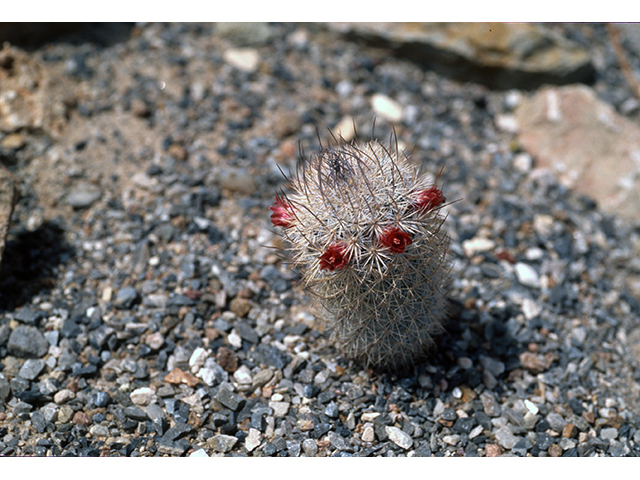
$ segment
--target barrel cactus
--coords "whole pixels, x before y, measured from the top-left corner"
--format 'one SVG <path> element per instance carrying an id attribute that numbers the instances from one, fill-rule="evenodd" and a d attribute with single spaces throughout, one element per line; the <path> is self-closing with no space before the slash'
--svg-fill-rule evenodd
<path id="1" fill-rule="evenodd" d="M 279 227 L 290 245 L 292 264 L 300 269 L 303 284 L 323 305 L 335 344 L 345 355 L 369 367 L 391 370 L 400 370 L 411 366 L 434 345 L 434 335 L 442 331 L 446 312 L 446 297 L 449 280 L 448 237 L 443 229 L 445 197 L 431 178 L 425 175 L 391 142 L 387 145 L 377 141 L 363 143 L 355 141 L 324 148 L 299 164 L 294 176 L 289 179 L 289 193 L 276 196 L 271 217 L 272 223 Z"/>

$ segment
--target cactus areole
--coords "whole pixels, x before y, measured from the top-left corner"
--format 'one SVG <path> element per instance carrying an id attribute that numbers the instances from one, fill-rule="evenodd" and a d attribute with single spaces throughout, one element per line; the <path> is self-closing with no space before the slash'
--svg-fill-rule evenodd
<path id="1" fill-rule="evenodd" d="M 441 331 L 446 314 L 446 294 L 449 281 L 448 238 L 443 229 L 444 216 L 441 211 L 446 199 L 430 177 L 420 175 L 419 169 L 404 154 L 377 141 L 344 143 L 332 148 L 324 148 L 300 164 L 290 182 L 288 194 L 276 197 L 271 217 L 274 226 L 280 227 L 290 246 L 292 260 L 302 273 L 304 286 L 319 298 L 327 313 L 326 318 L 332 328 L 332 339 L 345 355 L 370 367 L 393 370 L 409 367 L 421 358 L 434 343 L 433 336 Z"/>

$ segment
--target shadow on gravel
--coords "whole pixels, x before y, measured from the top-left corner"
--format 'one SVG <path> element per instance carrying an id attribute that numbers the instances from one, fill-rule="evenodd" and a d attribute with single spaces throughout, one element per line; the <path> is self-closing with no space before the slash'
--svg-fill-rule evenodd
<path id="1" fill-rule="evenodd" d="M 39 48 L 48 43 L 68 43 L 76 45 L 87 43 L 92 43 L 98 46 L 105 47 L 128 40 L 135 25 L 131 23 L 121 23 L 57 22 L 53 23 L 21 22 L 13 23 L 0 23 L 0 46 L 5 41 L 28 50 Z"/>
<path id="2" fill-rule="evenodd" d="M 509 309 L 491 314 L 467 309 L 457 300 L 450 298 L 450 311 L 449 318 L 445 324 L 445 332 L 435 338 L 437 346 L 410 371 L 387 374 L 386 378 L 393 383 L 397 382 L 404 386 L 417 387 L 419 375 L 427 373 L 435 386 L 446 385 L 445 389 L 449 390 L 464 385 L 474 388 L 483 382 L 482 356 L 504 363 L 504 371 L 497 376 L 500 378 L 508 376 L 509 372 L 521 366 L 519 355 L 526 348 L 511 335 L 506 326 L 509 317 L 518 313 Z M 464 357 L 470 359 L 472 367 L 468 368 L 461 366 L 459 359 Z"/>
<path id="3" fill-rule="evenodd" d="M 58 265 L 65 263 L 75 255 L 75 250 L 66 241 L 63 229 L 55 222 L 47 222 L 34 231 L 21 232 L 8 239 L 0 266 L 0 311 L 11 311 L 24 304 L 43 290 L 52 288 L 56 284 L 57 270 Z"/>

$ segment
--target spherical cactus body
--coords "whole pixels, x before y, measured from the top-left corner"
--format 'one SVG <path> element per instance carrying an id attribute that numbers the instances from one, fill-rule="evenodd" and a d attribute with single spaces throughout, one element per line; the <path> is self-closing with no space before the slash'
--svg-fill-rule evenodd
<path id="1" fill-rule="evenodd" d="M 391 150 L 377 140 L 366 143 L 351 142 L 323 149 L 300 163 L 290 182 L 290 192 L 276 197 L 271 216 L 272 223 L 280 228 L 291 246 L 292 264 L 300 269 L 304 286 L 319 299 L 327 311 L 326 320 L 331 324 L 333 341 L 345 355 L 370 367 L 392 370 L 403 369 L 412 365 L 434 344 L 434 335 L 442 331 L 446 312 L 446 299 L 449 271 L 447 258 L 448 238 L 442 227 L 445 216 L 440 212 L 445 200 L 440 189 L 397 149 Z"/>

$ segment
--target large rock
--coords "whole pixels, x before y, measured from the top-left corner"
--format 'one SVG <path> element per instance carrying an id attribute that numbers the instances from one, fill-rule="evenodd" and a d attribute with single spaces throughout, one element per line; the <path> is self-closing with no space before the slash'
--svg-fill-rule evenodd
<path id="1" fill-rule="evenodd" d="M 5 43 L 0 50 L 0 131 L 9 132 L 15 132 L 24 129 L 29 130 L 44 129 L 55 137 L 61 133 L 62 125 L 67 124 L 66 117 L 69 110 L 74 103 L 75 93 L 65 86 L 64 80 L 50 77 L 43 65 L 36 61 L 24 51 Z"/>
<path id="2" fill-rule="evenodd" d="M 8 231 L 10 226 L 10 222 L 14 207 L 18 197 L 18 192 L 16 183 L 13 177 L 1 164 L 0 166 L 0 261 L 1 261 Z"/>
<path id="3" fill-rule="evenodd" d="M 407 57 L 441 73 L 464 81 L 469 80 L 483 83 L 494 88 L 535 88 L 545 83 L 559 84 L 590 81 L 594 72 L 589 53 L 573 42 L 561 37 L 542 27 L 531 24 L 480 23 L 357 23 L 328 23 L 329 28 L 339 31 L 350 37 L 394 50 L 399 55 Z"/>
<path id="4" fill-rule="evenodd" d="M 640 127 L 616 113 L 612 106 L 600 100 L 592 89 L 583 85 L 560 87 L 544 87 L 529 99 L 522 101 L 515 112 L 519 127 L 519 140 L 524 149 L 534 157 L 537 166 L 553 170 L 564 185 L 596 200 L 603 211 L 619 214 L 635 222 L 640 222 Z"/>

